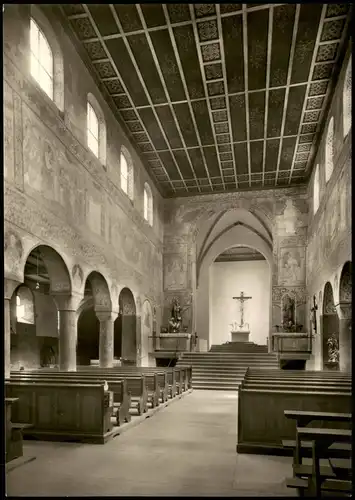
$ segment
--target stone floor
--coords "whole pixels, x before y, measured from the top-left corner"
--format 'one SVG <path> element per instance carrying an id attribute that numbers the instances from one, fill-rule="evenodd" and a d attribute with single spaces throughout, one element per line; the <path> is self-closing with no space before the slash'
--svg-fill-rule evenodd
<path id="1" fill-rule="evenodd" d="M 236 449 L 237 396 L 231 392 L 195 390 L 187 396 L 163 409 L 150 418 L 104 445 L 41 442 L 25 441 L 24 452 L 27 456 L 35 455 L 37 459 L 8 472 L 6 489 L 9 496 L 93 496 L 118 495 L 177 496 L 296 496 L 295 492 L 285 487 L 285 479 L 292 472 L 291 458 L 250 455 L 237 455 Z"/>

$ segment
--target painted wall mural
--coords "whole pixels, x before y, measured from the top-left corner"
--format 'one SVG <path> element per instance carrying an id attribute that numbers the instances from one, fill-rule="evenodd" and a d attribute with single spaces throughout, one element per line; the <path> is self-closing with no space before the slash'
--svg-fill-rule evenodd
<path id="1" fill-rule="evenodd" d="M 183 289 L 187 287 L 187 262 L 186 249 L 185 253 L 172 253 L 164 255 L 164 290 L 179 290 Z"/>
<path id="2" fill-rule="evenodd" d="M 303 284 L 305 281 L 305 247 L 287 248 L 280 248 L 279 271 L 279 285 L 289 285 L 294 286 Z"/>

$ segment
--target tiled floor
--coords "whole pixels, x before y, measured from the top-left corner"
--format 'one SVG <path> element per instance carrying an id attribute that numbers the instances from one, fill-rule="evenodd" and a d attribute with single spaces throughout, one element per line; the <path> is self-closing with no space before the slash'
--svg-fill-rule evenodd
<path id="1" fill-rule="evenodd" d="M 36 460 L 15 469 L 7 474 L 7 495 L 12 496 L 146 495 L 155 496 L 163 495 L 264 496 L 296 496 L 285 485 L 285 477 L 289 476 L 292 469 L 291 458 L 250 455 L 236 455 L 236 421 L 237 398 L 232 392 L 194 390 L 191 394 L 160 411 L 150 418 L 104 445 L 41 442 L 25 441 L 25 455 L 36 455 Z"/>

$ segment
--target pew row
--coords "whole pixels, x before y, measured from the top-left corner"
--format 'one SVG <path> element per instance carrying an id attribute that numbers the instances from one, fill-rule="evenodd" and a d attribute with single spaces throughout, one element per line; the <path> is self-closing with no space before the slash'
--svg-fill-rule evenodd
<path id="1" fill-rule="evenodd" d="M 17 404 L 18 398 L 5 398 L 5 462 L 7 463 L 15 459 L 23 456 L 23 431 L 27 428 L 32 427 L 32 424 L 14 422 L 12 411 L 13 405 Z"/>
<path id="2" fill-rule="evenodd" d="M 352 404 L 352 398 L 351 387 L 348 392 L 330 391 L 310 391 L 307 387 L 303 389 L 281 390 L 273 390 L 269 382 L 269 388 L 252 389 L 240 386 L 238 402 L 238 424 L 237 453 L 250 453 L 284 455 L 292 456 L 294 450 L 283 446 L 282 441 L 295 439 L 296 425 L 294 421 L 284 417 L 284 410 L 295 410 L 350 413 Z M 339 422 L 334 425 L 341 427 L 343 423 Z M 316 425 L 311 421 L 310 426 Z"/>
<path id="3" fill-rule="evenodd" d="M 68 382 L 85 384 L 98 382 L 103 383 L 107 380 L 109 390 L 113 392 L 114 402 L 115 408 L 119 410 L 118 412 L 121 423 L 123 418 L 125 422 L 128 417 L 125 411 L 129 402 L 129 409 L 136 411 L 139 416 L 148 411 L 148 394 L 146 378 L 142 375 L 131 375 L 125 376 L 118 374 L 90 374 L 83 373 L 79 375 L 77 372 L 66 372 L 53 369 L 40 371 L 17 372 L 14 371 L 10 373 L 10 380 L 17 381 L 21 380 L 34 381 L 60 382 L 64 384 Z"/>
<path id="4" fill-rule="evenodd" d="M 14 422 L 31 425 L 23 430 L 24 437 L 53 440 L 78 440 L 97 443 L 104 443 L 110 438 L 113 428 L 111 419 L 113 400 L 112 393 L 104 390 L 104 384 L 66 384 L 51 382 L 31 382 L 5 381 L 5 397 L 10 398 L 18 398 L 12 409 Z"/>
<path id="5" fill-rule="evenodd" d="M 169 384 L 172 384 L 174 378 L 174 384 L 176 388 L 177 393 L 180 394 L 186 390 L 191 389 L 192 385 L 192 369 L 190 365 L 185 365 L 177 367 L 138 367 L 134 366 L 114 367 L 108 369 L 117 372 L 122 371 L 126 373 L 135 372 L 139 372 L 144 374 L 165 372 L 169 374 L 168 381 Z M 81 371 L 106 370 L 97 366 L 78 366 L 76 370 Z"/>
<path id="6" fill-rule="evenodd" d="M 115 424 L 118 426 L 131 421 L 131 415 L 130 410 L 132 406 L 131 400 L 131 396 L 127 389 L 127 380 L 118 380 L 116 381 L 111 381 L 109 385 L 109 389 L 113 394 L 113 405 L 112 409 L 113 411 L 112 415 L 115 419 Z M 21 374 L 12 374 L 10 381 L 12 382 L 41 383 L 49 383 L 74 384 L 78 383 L 81 384 L 92 384 L 93 380 L 89 379 L 76 377 L 77 378 L 59 377 L 51 377 L 50 375 L 28 374 L 25 372 L 21 372 Z M 94 382 L 98 382 L 104 384 L 104 380 L 97 380 L 97 377 Z"/>
<path id="7" fill-rule="evenodd" d="M 340 429 L 328 428 L 336 422 L 343 422 L 350 428 L 352 421 L 352 414 L 344 413 L 293 411 L 285 411 L 285 417 L 296 421 L 296 437 L 294 449 L 293 470 L 293 477 L 286 480 L 287 487 L 298 489 L 299 496 L 321 497 L 323 492 L 330 492 L 339 496 L 349 496 L 352 490 L 351 477 L 351 441 L 352 433 L 350 429 Z M 325 425 L 321 428 L 309 427 L 310 422 L 320 421 Z M 311 458 L 311 464 L 303 464 L 303 458 Z M 327 460 L 327 465 L 321 465 L 321 461 Z M 336 456 L 333 451 L 337 451 Z"/>

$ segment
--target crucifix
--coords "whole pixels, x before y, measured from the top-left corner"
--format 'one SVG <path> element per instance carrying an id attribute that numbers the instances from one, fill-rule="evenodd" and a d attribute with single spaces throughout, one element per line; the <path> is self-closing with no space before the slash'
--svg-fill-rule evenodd
<path id="1" fill-rule="evenodd" d="M 244 302 L 247 300 L 253 298 L 251 297 L 244 296 L 244 292 L 240 292 L 240 296 L 238 297 L 233 297 L 234 300 L 239 300 L 241 304 L 240 307 L 241 319 L 241 323 L 237 326 L 241 329 L 243 329 L 243 327 L 248 323 L 244 324 Z M 249 325 L 248 326 L 249 328 Z"/>
<path id="2" fill-rule="evenodd" d="M 316 311 L 318 310 L 318 306 L 316 302 L 316 298 L 314 294 L 313 299 L 313 306 L 311 309 L 311 320 L 313 325 L 313 329 L 315 334 L 317 333 L 317 326 Z"/>

